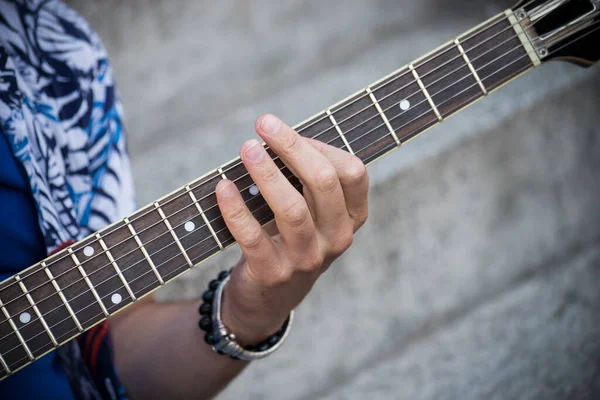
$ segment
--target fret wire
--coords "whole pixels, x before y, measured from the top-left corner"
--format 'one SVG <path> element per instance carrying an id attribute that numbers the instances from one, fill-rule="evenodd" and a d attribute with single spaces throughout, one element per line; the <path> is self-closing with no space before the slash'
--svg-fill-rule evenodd
<path id="1" fill-rule="evenodd" d="M 491 37 L 479 43 L 470 49 L 469 52 L 488 42 L 503 33 L 513 28 L 515 28 L 511 26 L 495 34 Z M 459 57 L 455 57 L 433 70 L 428 72 L 424 77 L 442 67 L 446 65 L 454 60 Z M 486 28 L 486 30 L 489 29 L 506 20 L 504 19 L 499 19 Z M 480 32 L 473 32 L 472 35 L 464 40 L 468 40 L 484 32 L 485 30 Z M 431 60 L 429 62 L 445 54 L 445 53 L 451 49 L 446 49 L 446 50 L 438 54 Z M 404 75 L 399 75 L 389 82 L 388 84 L 393 82 L 398 79 L 399 79 L 407 74 L 402 74 Z M 310 125 L 303 129 L 306 129 L 318 122 L 326 118 L 325 116 L 319 120 L 314 122 Z M 541 21 L 545 17 L 541 17 L 543 18 L 531 24 L 528 28 L 534 26 Z M 496 16 L 487 21 L 491 21 L 501 16 L 503 14 L 499 14 Z M 361 100 L 363 97 L 354 99 L 349 105 L 357 101 Z M 321 135 L 326 132 L 320 132 L 317 136 Z M 354 114 L 346 119 L 353 118 Z M 238 164 L 237 164 L 230 168 L 235 168 Z M 356 113 L 357 114 L 363 111 L 365 111 L 362 110 Z M 346 120 L 339 122 L 342 123 Z M 484 27 L 483 23 L 481 27 Z M 327 131 L 330 129 L 332 128 L 328 128 Z M 485 52 L 482 56 L 486 54 Z M 106 233 L 111 233 L 110 231 Z M 534 38 L 534 40 L 538 38 Z M 391 95 L 395 93 L 391 93 Z M 142 217 L 142 215 L 138 217 Z M 403 90 L 402 89 L 397 90 Z"/>
<path id="2" fill-rule="evenodd" d="M 185 185 L 185 189 L 189 195 L 193 203 L 196 207 L 201 216 L 209 230 L 214 239 L 221 250 L 223 249 L 223 246 L 212 226 L 201 207 L 189 185 Z"/>
<path id="3" fill-rule="evenodd" d="M 479 59 L 500 46 L 511 40 L 514 40 L 514 37 L 511 37 L 511 38 L 504 41 L 487 52 L 474 59 L 475 60 Z M 521 48 L 521 46 L 514 48 L 510 51 L 500 56 L 496 59 L 482 67 L 483 68 L 496 60 L 517 49 Z M 364 121 L 357 126 L 352 128 L 350 131 L 351 131 L 362 125 L 374 117 L 370 117 L 367 121 Z M 396 92 L 400 90 L 402 90 L 402 88 L 401 88 L 392 93 L 384 98 L 384 99 L 391 96 L 392 95 Z M 245 175 L 235 180 L 235 181 L 242 179 L 248 175 Z M 444 78 L 445 76 L 432 83 L 433 84 L 434 84 Z M 409 98 L 413 96 L 420 92 L 416 92 L 409 96 Z M 456 69 L 452 72 L 450 74 L 457 71 L 457 70 L 462 68 L 464 67 L 459 67 L 461 68 Z M 206 198 L 212 194 L 212 193 L 202 198 L 201 200 Z M 315 136 L 316 137 L 317 137 L 325 132 L 321 132 L 321 133 Z M 213 206 L 208 209 L 209 210 L 215 207 L 216 206 Z M 393 107 L 389 107 L 388 109 L 384 110 L 385 111 L 386 111 Z M 276 156 L 274 160 L 279 159 Z M 476 46 L 469 51 L 472 51 Z M 151 227 L 157 225 L 155 224 L 151 226 Z M 405 84 L 404 88 L 408 86 L 406 85 Z M 423 76 L 425 76 L 429 74 L 429 73 L 425 75 Z M 332 142 L 328 142 L 327 144 L 328 144 Z M 235 167 L 234 165 L 231 169 Z M 145 229 L 149 229 L 150 227 L 149 227 Z M 360 111 L 357 113 L 356 114 L 360 113 Z M 328 130 L 330 129 L 332 128 L 328 128 Z M 236 164 L 236 166 L 238 165 L 240 164 Z M 466 78 L 465 76 L 463 79 Z M 348 119 L 352 117 L 347 118 Z M 431 70 L 430 73 L 432 72 Z"/>
<path id="4" fill-rule="evenodd" d="M 92 292 L 93 295 L 97 301 L 103 312 L 107 316 L 109 315 L 107 310 L 105 306 L 101 300 L 97 292 L 91 282 L 87 274 L 83 268 L 82 268 L 81 264 L 71 248 L 70 247 L 67 249 L 72 258 L 75 263 L 78 270 L 83 277 L 84 280 Z"/>
<path id="5" fill-rule="evenodd" d="M 379 103 L 376 98 L 376 97 L 369 87 L 366 90 L 369 95 L 372 102 L 383 120 L 391 135 L 393 137 L 399 147 L 401 143 L 389 121 L 387 117 L 384 113 Z"/>
<path id="6" fill-rule="evenodd" d="M 221 167 L 220 167 L 217 169 L 219 173 L 220 173 L 223 180 L 227 180 L 227 178 L 225 174 L 225 173 Z"/>
<path id="7" fill-rule="evenodd" d="M 128 227 L 144 256 L 146 260 L 149 264 L 155 275 L 160 284 L 164 286 L 164 281 L 161 275 L 158 271 L 153 261 L 150 257 L 145 247 L 138 236 L 134 228 L 130 222 L 128 218 L 124 218 L 123 220 Z M 121 257 L 124 257 L 132 252 L 130 252 Z"/>
<path id="8" fill-rule="evenodd" d="M 514 40 L 514 37 L 511 37 L 511 38 L 504 41 L 487 52 L 474 59 L 475 60 L 476 60 L 484 56 L 490 52 L 494 50 L 503 44 L 511 40 Z M 513 51 L 522 47 L 520 46 L 514 48 L 510 51 L 498 57 L 482 67 L 483 68 L 485 67 L 508 54 Z M 353 127 L 350 131 L 351 131 L 362 125 L 371 119 L 376 116 L 374 116 L 365 121 L 364 121 L 357 126 Z M 401 88 L 392 93 L 384 98 L 390 97 L 392 95 L 396 92 L 400 90 L 402 90 L 402 88 Z M 245 175 L 235 180 L 236 181 L 240 180 L 247 176 L 248 175 Z M 420 92 L 416 92 L 409 96 L 409 98 L 410 98 Z M 445 76 L 432 83 L 433 84 L 434 84 L 444 78 Z M 457 71 L 457 70 L 462 68 L 464 67 L 459 67 L 461 68 L 456 69 L 452 72 L 450 74 Z M 206 198 L 211 195 L 209 194 L 201 199 L 201 200 Z M 390 107 L 383 111 L 386 111 L 392 108 L 394 106 Z M 157 224 L 155 224 L 145 229 L 148 229 Z M 216 206 L 213 206 L 208 209 L 209 210 L 215 207 Z M 274 160 L 278 160 L 278 157 L 275 157 Z M 422 104 L 422 102 L 417 104 L 417 105 Z M 403 114 L 396 116 L 398 117 L 402 115 L 404 115 Z M 316 136 L 323 134 L 321 133 Z M 331 143 L 332 142 L 328 142 L 327 144 Z M 467 77 L 466 75 L 463 79 Z M 128 254 L 132 253 L 130 252 L 131 253 L 126 253 Z M 97 255 L 100 256 L 101 254 Z M 356 113 L 357 114 L 361 112 Z M 403 86 L 406 87 L 408 86 Z M 332 128 L 327 128 L 330 129 Z M 232 167 L 233 168 L 236 166 Z"/>
<path id="9" fill-rule="evenodd" d="M 11 370 L 1 354 L 0 355 L 0 363 L 7 374 L 11 374 Z M 21 361 L 20 359 L 19 362 Z"/>
<path id="10" fill-rule="evenodd" d="M 437 117 L 440 122 L 443 121 L 443 118 L 438 110 L 438 109 L 429 93 L 427 89 L 421 80 L 413 64 L 410 64 L 409 67 L 418 84 L 430 105 Z"/>
<path id="11" fill-rule="evenodd" d="M 195 260 L 202 258 L 206 255 L 217 249 L 217 247 L 212 247 L 214 248 L 209 249 L 194 259 Z M 157 267 L 159 268 L 169 262 L 176 259 L 179 255 L 176 255 L 165 261 Z M 273 217 L 273 213 L 260 219 L 259 223 L 263 224 L 263 221 Z M 139 276 L 135 278 L 132 282 L 134 282 L 139 279 L 143 278 L 147 274 L 151 271 L 147 271 Z M 85 323 L 91 321 L 103 314 L 96 314 L 96 315 L 83 322 Z M 57 322 L 53 327 L 58 326 L 69 318 L 66 318 L 62 320 Z M 81 311 L 83 311 L 90 307 L 96 303 L 92 303 L 82 308 Z M 257 211 L 268 205 L 266 203 L 261 206 L 254 211 Z M 153 284 L 150 284 L 141 289 L 142 292 Z M 16 347 L 7 351 L 5 354 L 7 354 L 16 349 Z M 107 298 L 111 295 L 109 294 L 105 295 L 107 296 L 102 297 L 102 301 Z M 35 339 L 40 334 L 38 334 L 29 339 L 31 340 Z M 52 309 L 49 313 L 54 311 L 56 309 Z M 6 336 L 0 339 L 1 342 Z M 83 293 L 75 297 L 76 298 L 83 294 Z M 286 178 L 290 178 L 293 174 L 289 176 Z M 296 186 L 296 188 L 300 187 L 301 185 Z M 101 284 L 107 281 L 105 281 L 100 283 Z M 218 232 L 224 231 L 224 229 Z M 193 246 L 200 244 L 198 243 Z"/>
<path id="12" fill-rule="evenodd" d="M 10 325 L 22 346 L 29 358 L 33 361 L 35 358 L 30 350 L 21 334 L 13 320 L 4 305 L 1 299 L 0 302 L 0 307 L 3 313 Z M 9 353 L 11 351 L 6 351 L 5 355 Z"/>
<path id="13" fill-rule="evenodd" d="M 327 109 L 326 112 L 334 126 L 338 134 L 344 143 L 349 152 L 354 155 L 355 154 L 349 144 L 339 125 L 337 123 L 335 118 L 332 113 L 330 109 Z"/>
<path id="14" fill-rule="evenodd" d="M 190 267 L 193 267 L 193 265 L 181 243 L 177 235 L 174 231 L 164 213 L 157 202 L 155 202 L 154 205 L 164 222 L 167 228 L 170 232 L 172 236 L 180 250 Z"/>
<path id="15" fill-rule="evenodd" d="M 42 325 L 46 331 L 54 346 L 54 347 L 58 347 L 58 343 L 56 340 L 54 334 L 50 330 L 43 316 L 27 289 L 25 285 L 22 281 L 18 273 L 15 278 L 26 297 L 29 302 Z"/>
<path id="16" fill-rule="evenodd" d="M 105 253 L 105 254 L 109 260 L 118 276 L 123 283 L 132 300 L 134 303 L 137 299 L 122 273 L 120 268 L 117 264 L 114 258 L 108 248 L 106 244 L 99 233 L 94 234 Z"/>
<path id="17" fill-rule="evenodd" d="M 66 298 L 59 285 L 54 278 L 53 275 L 44 262 L 42 262 L 43 269 L 44 269 L 48 277 L 51 281 L 54 287 L 62 301 L 76 325 L 79 331 L 83 332 L 84 330 L 77 317 Z M 43 301 L 52 296 L 49 296 L 45 299 L 41 301 Z M 58 307 L 52 310 L 53 311 L 59 308 Z"/>
<path id="18" fill-rule="evenodd" d="M 479 76 L 475 68 L 472 64 L 467 54 L 461 44 L 459 39 L 457 38 L 454 42 L 461 55 L 462 55 L 471 72 L 475 79 L 478 83 L 485 97 L 489 94 L 485 86 Z"/>

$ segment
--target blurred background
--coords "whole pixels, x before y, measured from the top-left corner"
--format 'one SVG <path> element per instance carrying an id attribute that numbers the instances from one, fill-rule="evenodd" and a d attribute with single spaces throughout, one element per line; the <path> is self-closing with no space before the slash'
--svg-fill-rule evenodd
<path id="1" fill-rule="evenodd" d="M 600 66 L 587 70 L 555 62 L 541 67 L 372 166 L 371 219 L 357 235 L 354 247 L 325 274 L 298 311 L 298 318 L 288 343 L 273 357 L 253 364 L 218 399 L 534 399 L 597 398 L 600 394 L 600 289 Z M 236 156 L 240 145 L 253 135 L 253 122 L 259 114 L 272 111 L 293 125 L 512 5 L 513 1 L 423 0 L 289 0 L 151 1 L 70 1 L 101 35 L 112 59 L 124 104 L 139 203 L 146 204 Z M 198 296 L 218 269 L 231 266 L 240 255 L 235 248 L 166 287 L 158 296 L 164 301 Z"/>

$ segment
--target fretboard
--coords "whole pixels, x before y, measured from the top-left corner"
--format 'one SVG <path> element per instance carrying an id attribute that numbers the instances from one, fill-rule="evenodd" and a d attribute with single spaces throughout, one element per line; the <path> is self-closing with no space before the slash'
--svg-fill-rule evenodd
<path id="1" fill-rule="evenodd" d="M 260 222 L 266 223 L 273 219 L 272 212 L 254 185 L 240 159 L 236 158 L 175 192 L 141 209 L 132 215 L 76 243 L 0 284 L 0 379 L 4 378 L 199 264 L 236 242 L 225 224 L 216 202 L 215 189 L 220 180 L 229 179 L 237 185 L 250 210 Z M 316 139 L 354 154 L 368 164 L 396 149 L 423 132 L 540 63 L 510 10 L 493 18 L 481 25 L 298 125 L 295 129 L 303 136 Z M 300 189 L 300 183 L 277 157 L 269 151 L 273 159 L 296 188 Z"/>

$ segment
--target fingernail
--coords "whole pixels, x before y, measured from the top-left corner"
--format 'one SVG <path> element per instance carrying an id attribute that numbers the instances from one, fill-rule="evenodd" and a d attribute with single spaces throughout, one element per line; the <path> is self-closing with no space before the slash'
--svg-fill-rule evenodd
<path id="1" fill-rule="evenodd" d="M 261 127 L 262 131 L 270 135 L 275 135 L 280 132 L 281 125 L 281 121 L 276 117 L 272 115 L 266 115 L 263 119 L 261 123 Z"/>
<path id="2" fill-rule="evenodd" d="M 234 192 L 232 185 L 224 181 L 219 182 L 219 186 L 221 186 L 221 188 L 219 188 L 219 193 L 220 197 L 225 198 L 230 198 L 233 196 Z"/>
<path id="3" fill-rule="evenodd" d="M 244 153 L 244 158 L 248 160 L 253 163 L 257 163 L 261 161 L 266 153 L 262 146 L 256 141 L 252 141 L 252 142 L 247 148 Z"/>

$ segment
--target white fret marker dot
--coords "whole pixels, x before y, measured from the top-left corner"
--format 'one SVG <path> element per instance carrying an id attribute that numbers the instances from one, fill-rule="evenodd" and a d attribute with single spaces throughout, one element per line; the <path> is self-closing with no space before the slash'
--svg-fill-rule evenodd
<path id="1" fill-rule="evenodd" d="M 116 293 L 111 296 L 111 300 L 113 304 L 119 304 L 122 300 L 122 296 L 120 294 Z"/>
<path id="2" fill-rule="evenodd" d="M 259 190 L 257 186 L 256 185 L 252 185 L 249 189 L 250 194 L 254 196 L 257 196 L 255 195 L 259 194 Z"/>
<path id="3" fill-rule="evenodd" d="M 19 319 L 21 323 L 26 324 L 30 322 L 31 320 L 31 315 L 27 312 L 22 312 L 24 313 L 20 314 Z"/>
<path id="4" fill-rule="evenodd" d="M 410 107 L 411 106 L 410 101 L 409 101 L 405 99 L 400 102 L 400 108 L 404 111 L 408 110 Z"/>
<path id="5" fill-rule="evenodd" d="M 194 222 L 190 221 L 189 221 L 185 223 L 184 227 L 187 232 L 191 232 L 195 229 L 195 225 Z"/>
<path id="6" fill-rule="evenodd" d="M 94 250 L 93 247 L 89 246 L 86 246 L 83 250 L 84 255 L 88 257 L 90 257 L 94 254 Z"/>

